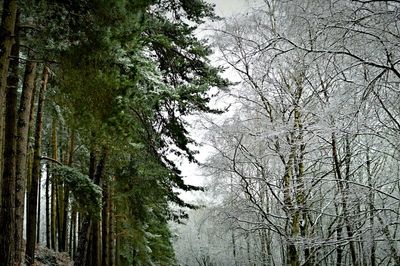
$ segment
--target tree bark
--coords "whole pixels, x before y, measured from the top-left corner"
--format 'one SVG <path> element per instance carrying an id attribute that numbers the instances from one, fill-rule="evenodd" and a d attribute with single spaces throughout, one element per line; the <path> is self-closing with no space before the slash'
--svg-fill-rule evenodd
<path id="1" fill-rule="evenodd" d="M 71 258 L 73 258 L 75 254 L 76 244 L 76 224 L 77 214 L 74 206 L 71 206 L 72 211 L 71 216 L 70 223 L 69 242 L 69 254 Z"/>
<path id="2" fill-rule="evenodd" d="M 4 141 L 4 128 L 5 118 L 4 114 L 6 101 L 6 92 L 7 80 L 9 64 L 9 56 L 10 56 L 13 43 L 13 39 L 16 20 L 17 10 L 17 0 L 4 0 L 3 3 L 2 15 L 0 29 L 0 177 L 2 177 L 3 169 L 3 154 L 5 142 Z M 0 259 L 3 259 L 4 253 L 2 248 L 0 255 Z M 1 217 L 7 218 L 2 215 Z M 0 245 L 2 244 L 0 241 Z"/>
<path id="3" fill-rule="evenodd" d="M 93 220 L 92 223 L 92 250 L 91 254 L 92 256 L 91 261 L 91 265 L 96 266 L 97 266 L 101 265 L 101 256 L 102 254 L 100 250 L 101 250 L 101 245 L 100 228 L 100 224 L 98 220 Z"/>
<path id="4" fill-rule="evenodd" d="M 50 232 L 51 240 L 51 246 L 55 251 L 56 249 L 56 197 L 56 184 L 54 181 L 51 185 L 51 192 L 50 201 L 51 209 L 50 207 L 51 215 L 50 220 L 51 228 Z M 57 134 L 57 124 L 55 119 L 53 117 L 52 124 L 52 135 L 51 133 L 52 153 L 53 159 L 58 160 L 58 155 Z"/>
<path id="5" fill-rule="evenodd" d="M 45 190 L 46 206 L 45 210 L 46 214 L 46 246 L 49 250 L 51 247 L 51 239 L 50 235 L 51 230 L 50 221 L 50 166 L 51 165 L 47 164 L 46 169 L 46 186 Z"/>
<path id="6" fill-rule="evenodd" d="M 68 227 L 67 229 L 68 222 L 69 202 L 69 190 L 67 186 L 65 184 L 64 189 L 64 193 L 63 206 L 64 204 L 63 212 L 63 216 L 62 214 L 63 220 L 61 230 L 61 234 L 60 243 L 61 241 L 60 250 L 62 252 L 67 251 L 67 235 Z"/>
<path id="7" fill-rule="evenodd" d="M 371 242 L 370 246 L 371 244 L 370 258 L 371 266 L 376 266 L 376 251 L 375 234 L 374 211 L 375 213 L 374 207 L 375 203 L 374 202 L 375 197 L 374 196 L 374 190 L 370 189 L 368 196 L 368 200 L 369 222 L 370 226 Z M 370 151 L 369 152 L 369 148 L 367 145 L 366 156 L 366 165 L 367 169 L 368 185 L 370 188 L 374 188 L 374 184 L 372 182 L 371 160 L 369 155 Z"/>
<path id="8" fill-rule="evenodd" d="M 26 254 L 28 265 L 33 265 L 34 260 L 36 237 L 37 200 L 38 194 L 38 184 L 40 179 L 41 171 L 40 159 L 41 151 L 42 134 L 43 118 L 43 110 L 45 97 L 45 93 L 48 81 L 49 71 L 47 66 L 45 64 L 43 71 L 43 75 L 41 87 L 39 93 L 39 97 L 38 104 L 35 136 L 34 155 L 34 161 L 32 169 L 32 178 L 30 190 L 28 196 L 28 202 L 27 225 L 27 241 Z"/>
<path id="9" fill-rule="evenodd" d="M 24 207 L 25 191 L 27 179 L 27 155 L 29 135 L 29 118 L 31 107 L 32 109 L 31 102 L 33 96 L 35 84 L 36 68 L 37 64 L 36 62 L 28 61 L 25 67 L 24 81 L 20 100 L 20 104 L 18 112 L 17 132 L 16 155 L 16 194 L 15 198 L 16 216 L 15 246 L 16 254 L 16 264 L 19 265 L 22 261 L 22 253 L 23 247 L 22 245 L 23 233 Z"/>
<path id="10" fill-rule="evenodd" d="M 101 265 L 101 257 L 102 253 L 100 251 L 101 247 L 100 242 L 101 244 L 100 231 L 100 224 L 98 220 L 93 220 L 92 223 L 92 258 L 91 258 L 93 266 Z M 107 151 L 104 150 L 100 159 L 97 166 L 94 182 L 96 185 L 100 185 L 100 184 L 103 179 L 107 155 Z"/>
<path id="11" fill-rule="evenodd" d="M 80 229 L 79 235 L 79 239 L 78 244 L 77 251 L 74 257 L 74 265 L 77 266 L 84 266 L 86 265 L 88 248 L 91 229 L 91 219 L 87 216 L 85 216 L 82 222 L 81 231 Z"/>
<path id="12" fill-rule="evenodd" d="M 283 187 L 284 198 L 285 210 L 289 219 L 288 223 L 289 223 L 290 232 L 288 232 L 290 238 L 288 239 L 286 257 L 287 264 L 292 266 L 296 266 L 300 265 L 299 258 L 299 254 L 297 250 L 296 246 L 293 240 L 294 237 L 298 235 L 299 231 L 299 224 L 298 217 L 295 215 L 294 210 L 293 202 L 291 194 L 291 190 L 293 174 L 293 165 L 295 157 L 295 153 L 296 149 L 293 143 L 293 137 L 290 141 L 291 148 L 288 160 L 285 165 L 285 170 L 283 179 L 283 183 L 284 189 Z"/>
<path id="13" fill-rule="evenodd" d="M 40 231 L 41 217 L 40 212 L 41 214 L 41 171 L 40 174 L 38 178 L 38 187 L 37 210 L 37 224 L 36 243 L 40 243 Z"/>
<path id="14" fill-rule="evenodd" d="M 15 37 L 15 42 L 12 48 L 11 55 L 16 56 L 17 58 L 11 61 L 10 68 L 10 75 L 6 83 L 6 104 L 5 108 L 6 114 L 5 118 L 4 151 L 4 166 L 2 180 L 2 206 L 0 214 L 0 228 L 4 230 L 0 237 L 0 261 L 7 262 L 4 264 L 14 265 L 15 253 L 15 246 L 10 243 L 14 243 L 15 231 L 15 201 L 16 161 L 16 128 L 17 106 L 17 92 L 19 77 L 19 62 L 18 58 L 19 52 L 19 39 Z M 16 20 L 14 19 L 14 24 Z"/>
<path id="15" fill-rule="evenodd" d="M 112 198 L 113 200 L 113 189 L 111 185 L 109 185 L 108 188 L 109 193 L 108 194 L 110 210 L 109 213 L 109 228 L 108 243 L 109 265 L 110 266 L 116 265 L 116 237 L 115 230 L 116 226 L 115 217 L 115 208 Z"/>
<path id="16" fill-rule="evenodd" d="M 109 244 L 108 240 L 109 236 L 110 216 L 110 204 L 109 195 L 108 180 L 109 179 L 105 178 L 102 181 L 102 195 L 103 199 L 102 218 L 102 235 L 101 233 L 102 241 L 102 264 L 103 266 L 107 266 L 109 262 Z"/>
<path id="17" fill-rule="evenodd" d="M 58 239 L 57 237 L 58 247 L 58 251 L 61 251 L 62 247 L 62 238 L 61 240 L 62 235 L 61 230 L 62 232 L 62 210 L 63 198 L 62 196 L 63 188 L 62 184 L 56 184 L 55 188 L 56 200 L 56 225 L 57 233 Z M 60 158 L 62 158 L 61 153 L 60 154 Z"/>

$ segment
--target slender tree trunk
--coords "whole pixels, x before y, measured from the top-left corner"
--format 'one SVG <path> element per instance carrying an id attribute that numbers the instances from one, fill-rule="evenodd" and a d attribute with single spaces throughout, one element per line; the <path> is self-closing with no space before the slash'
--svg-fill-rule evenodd
<path id="1" fill-rule="evenodd" d="M 100 224 L 98 220 L 93 220 L 92 223 L 92 254 L 91 265 L 96 266 L 102 265 L 101 264 L 101 245 L 100 228 Z"/>
<path id="2" fill-rule="evenodd" d="M 263 255 L 267 258 L 267 262 L 266 265 L 275 265 L 275 263 L 273 261 L 273 256 L 271 248 L 271 244 L 272 240 L 271 233 L 269 229 L 265 229 L 264 231 L 266 246 L 266 254 Z M 270 200 L 268 196 L 266 194 L 265 198 L 266 206 L 266 210 L 268 214 L 270 211 Z"/>
<path id="3" fill-rule="evenodd" d="M 3 165 L 4 161 L 3 159 L 4 145 L 8 142 L 4 142 L 4 138 L 5 114 L 4 116 L 6 101 L 6 93 L 7 79 L 9 67 L 9 56 L 10 56 L 13 43 L 13 39 L 16 20 L 17 10 L 17 0 L 4 0 L 3 3 L 2 15 L 0 29 L 0 178 L 3 174 Z M 7 253 L 6 248 L 1 241 L 6 241 L 7 236 L 3 236 L 5 237 L 0 237 L 0 246 L 2 246 L 0 253 L 0 261 L 9 257 L 4 253 Z M 7 219 L 7 217 L 1 214 L 2 219 Z M 4 206 L 5 209 L 9 207 Z"/>
<path id="4" fill-rule="evenodd" d="M 32 178 L 30 190 L 28 196 L 28 203 L 27 226 L 27 240 L 26 255 L 29 265 L 33 265 L 34 260 L 36 237 L 37 200 L 38 194 L 38 184 L 40 179 L 41 171 L 40 159 L 41 149 L 42 134 L 43 118 L 43 110 L 45 97 L 45 93 L 47 85 L 49 73 L 47 66 L 44 66 L 43 73 L 43 78 L 41 86 L 39 93 L 39 99 L 38 104 L 35 136 L 34 155 L 34 161 L 32 169 Z"/>
<path id="5" fill-rule="evenodd" d="M 337 150 L 336 136 L 332 133 L 332 153 L 334 165 L 334 171 L 335 175 L 339 181 L 338 182 L 339 191 L 341 192 L 342 198 L 343 196 L 343 185 L 341 181 L 341 177 L 340 162 Z M 343 246 L 341 243 L 343 237 L 342 235 L 343 227 L 341 221 L 339 217 L 338 225 L 336 230 L 337 238 L 338 243 L 336 253 L 337 253 L 336 257 L 336 264 L 337 266 L 342 265 L 343 253 Z M 337 211 L 338 215 L 340 215 L 339 207 Z M 345 199 L 342 199 L 342 208 L 343 206 L 343 200 Z"/>
<path id="6" fill-rule="evenodd" d="M 51 214 L 50 220 L 51 226 L 51 234 L 50 232 L 51 238 L 51 247 L 55 250 L 57 249 L 56 244 L 56 191 L 56 186 L 57 186 L 55 182 L 54 181 L 51 185 L 51 194 L 50 198 Z M 52 140 L 51 139 L 52 147 L 52 153 L 53 159 L 58 160 L 58 155 L 57 134 L 57 124 L 55 119 L 53 117 L 52 124 L 52 132 L 51 136 Z"/>
<path id="7" fill-rule="evenodd" d="M 2 228 L 3 232 L 0 236 L 0 261 L 3 261 L 7 264 L 14 265 L 15 253 L 15 245 L 11 245 L 14 243 L 16 218 L 15 207 L 16 163 L 16 128 L 17 106 L 17 94 L 19 75 L 19 62 L 18 58 L 19 54 L 19 39 L 15 38 L 15 43 L 12 47 L 11 55 L 15 57 L 11 62 L 10 69 L 10 75 L 8 78 L 6 90 L 6 104 L 5 108 L 6 114 L 5 118 L 4 151 L 4 166 L 2 180 L 2 206 L 0 214 L 0 228 Z M 15 17 L 13 22 L 15 23 Z"/>
<path id="8" fill-rule="evenodd" d="M 250 249 L 250 234 L 247 232 L 245 237 L 246 241 L 246 249 L 247 255 L 248 265 L 251 266 L 252 264 L 251 254 Z"/>
<path id="9" fill-rule="evenodd" d="M 31 189 L 32 173 L 33 160 L 34 150 L 32 146 L 31 144 L 30 146 L 29 138 L 34 135 L 34 129 L 35 123 L 34 114 L 36 110 L 35 104 L 36 92 L 37 90 L 36 85 L 37 81 L 33 81 L 34 84 L 33 89 L 31 100 L 31 107 L 29 111 L 29 115 L 28 136 L 27 157 L 26 182 L 26 188 L 24 194 L 24 206 L 26 215 L 28 214 L 29 210 L 29 204 L 25 204 L 25 198 L 27 202 L 28 201 L 29 193 Z M 26 242 L 25 244 L 25 251 L 26 249 Z M 36 79 L 40 79 L 39 77 Z"/>
<path id="10" fill-rule="evenodd" d="M 96 265 L 101 265 L 101 257 L 102 253 L 100 252 L 101 246 L 100 228 L 100 224 L 98 220 L 94 220 L 93 222 L 92 220 L 92 264 L 90 265 L 98 266 Z M 96 185 L 100 185 L 103 179 L 104 172 L 106 161 L 107 155 L 107 151 L 104 150 L 100 159 L 97 166 L 94 182 Z"/>
<path id="11" fill-rule="evenodd" d="M 68 231 L 68 223 L 69 201 L 69 196 L 70 192 L 68 187 L 65 183 L 64 187 L 63 212 L 62 218 L 63 217 L 61 236 L 61 242 L 60 251 L 66 251 L 68 246 L 68 242 L 67 244 L 68 238 L 67 239 Z M 73 156 L 75 144 L 74 141 L 75 136 L 74 135 L 74 131 L 72 131 L 69 139 L 69 143 L 68 152 L 66 155 L 68 156 L 67 161 L 67 166 L 71 166 L 73 162 Z"/>
<path id="12" fill-rule="evenodd" d="M 349 219 L 350 214 L 347 207 L 348 203 L 347 204 L 347 199 L 350 194 L 349 189 L 349 184 L 350 183 L 346 182 L 345 183 L 344 189 L 345 188 L 343 196 L 345 205 L 343 205 L 344 217 L 346 223 L 346 227 L 347 235 L 349 239 L 350 252 L 352 261 L 353 266 L 359 265 L 357 257 L 356 249 L 354 239 L 354 234 L 351 223 Z M 349 137 L 350 136 L 346 135 L 345 142 L 346 155 L 345 156 L 345 180 L 348 181 L 350 177 L 350 167 L 351 153 Z"/>
<path id="13" fill-rule="evenodd" d="M 309 247 L 309 245 L 307 242 L 309 234 L 309 225 L 307 209 L 306 194 L 304 180 L 304 173 L 305 169 L 304 162 L 305 145 L 303 135 L 303 129 L 302 114 L 298 106 L 298 101 L 295 106 L 294 113 L 294 121 L 295 131 L 297 132 L 296 139 L 296 162 L 295 166 L 296 172 L 296 202 L 298 211 L 296 211 L 297 221 L 301 236 L 306 241 L 304 250 L 305 266 L 312 265 L 314 264 L 314 258 L 313 253 Z M 301 92 L 301 89 L 298 89 L 299 94 Z M 300 95 L 298 97 L 299 100 Z"/>
<path id="14" fill-rule="evenodd" d="M 267 250 L 266 251 L 267 261 L 267 265 L 275 265 L 275 264 L 272 252 L 271 245 L 272 239 L 270 230 L 267 229 L 266 235 L 267 241 L 266 246 Z"/>
<path id="15" fill-rule="evenodd" d="M 63 206 L 64 204 L 63 212 L 63 216 L 62 214 L 63 219 L 61 231 L 61 240 L 60 251 L 65 252 L 68 245 L 67 244 L 68 222 L 69 202 L 69 190 L 67 186 L 65 184 L 64 189 L 64 199 Z"/>
<path id="16" fill-rule="evenodd" d="M 35 88 L 36 62 L 28 61 L 25 68 L 24 80 L 18 113 L 17 134 L 17 146 L 16 150 L 17 154 L 16 165 L 16 194 L 15 198 L 16 216 L 15 246 L 16 254 L 16 264 L 18 265 L 22 263 L 22 252 L 23 246 L 22 242 L 23 236 L 24 207 L 25 191 L 27 179 L 27 158 L 29 126 L 29 115 L 32 107 L 31 102 Z"/>
<path id="17" fill-rule="evenodd" d="M 62 238 L 62 231 L 61 233 L 62 227 L 62 214 L 61 216 L 62 210 L 61 212 L 62 204 L 62 188 L 63 188 L 61 184 L 57 184 L 55 188 L 56 188 L 55 192 L 56 200 L 56 222 L 57 238 L 58 248 L 57 246 L 58 251 L 61 251 L 62 241 L 61 236 Z M 62 158 L 61 155 L 60 158 Z"/>
<path id="18" fill-rule="evenodd" d="M 371 266 L 376 266 L 376 249 L 375 236 L 374 211 L 375 213 L 374 206 L 374 190 L 370 189 L 368 197 L 369 203 L 368 202 L 369 216 L 370 229 L 371 239 L 371 249 L 370 258 Z M 372 178 L 371 165 L 371 160 L 369 154 L 369 149 L 367 146 L 366 157 L 366 162 L 368 181 L 368 187 L 373 188 Z"/>
<path id="19" fill-rule="evenodd" d="M 91 229 L 91 219 L 87 216 L 85 216 L 84 220 L 83 218 L 81 229 L 79 233 L 79 240 L 78 244 L 77 251 L 74 257 L 74 265 L 77 266 L 86 266 L 88 248 Z"/>
<path id="20" fill-rule="evenodd" d="M 57 234 L 58 251 L 63 251 L 63 238 L 62 240 L 63 235 L 62 231 L 63 225 L 64 219 L 63 221 L 64 207 L 64 184 L 59 182 L 56 186 L 56 223 Z M 60 124 L 59 137 L 60 141 L 59 158 L 61 161 L 65 163 L 65 153 L 62 135 L 62 131 L 63 131 L 62 127 Z"/>
<path id="21" fill-rule="evenodd" d="M 26 170 L 27 172 L 26 177 L 27 181 L 26 183 L 27 187 L 25 193 L 25 199 L 27 202 L 28 198 L 29 192 L 31 188 L 32 174 L 32 170 L 34 158 L 34 147 L 30 143 L 28 139 L 27 157 L 27 161 L 28 167 Z M 36 99 L 37 90 L 36 85 L 32 88 L 34 89 L 33 94 L 31 100 L 31 107 L 29 117 L 29 121 L 28 138 L 32 138 L 34 137 L 35 129 L 35 115 L 36 109 L 37 109 L 35 105 Z M 28 212 L 29 207 L 28 205 L 30 204 L 26 204 L 25 209 L 26 215 Z M 39 77 L 36 79 L 40 79 L 43 77 Z M 37 83 L 36 81 L 35 84 Z"/>
<path id="22" fill-rule="evenodd" d="M 79 232 L 78 248 L 74 258 L 75 266 L 83 266 L 88 265 L 88 257 L 90 237 L 92 230 L 91 231 L 92 225 L 92 221 L 87 213 L 85 214 L 82 220 L 81 230 Z M 91 179 L 96 183 L 97 176 L 96 161 L 96 157 L 93 151 L 90 153 L 89 172 L 89 178 Z"/>
<path id="23" fill-rule="evenodd" d="M 299 225 L 298 216 L 293 212 L 294 208 L 291 194 L 291 190 L 293 174 L 293 166 L 295 155 L 295 150 L 296 150 L 295 146 L 292 142 L 293 142 L 293 137 L 291 137 L 291 144 L 290 142 L 291 148 L 289 158 L 285 165 L 285 173 L 283 178 L 284 194 L 284 198 L 285 208 L 287 215 L 289 219 L 288 223 L 290 228 L 288 233 L 289 237 L 287 245 L 286 263 L 291 266 L 296 266 L 300 265 L 299 259 L 299 255 L 295 244 L 293 238 L 298 235 L 299 231 Z"/>
<path id="24" fill-rule="evenodd" d="M 90 219 L 91 225 L 88 242 L 88 245 L 87 243 L 88 248 L 87 252 L 85 265 L 88 266 L 93 266 L 92 262 L 93 260 L 93 248 L 94 250 L 93 243 L 93 224 L 94 220 L 92 219 Z"/>
<path id="25" fill-rule="evenodd" d="M 232 253 L 234 261 L 234 264 L 235 266 L 238 265 L 237 258 L 237 252 L 236 243 L 236 239 L 233 229 L 231 233 L 232 245 Z"/>
<path id="26" fill-rule="evenodd" d="M 56 185 L 56 198 L 57 204 L 56 202 L 57 218 L 57 222 L 58 250 L 60 251 L 65 251 L 64 242 L 64 235 L 63 231 L 65 219 L 64 220 L 65 200 L 65 187 L 64 183 L 61 183 Z M 60 153 L 60 160 L 66 164 L 66 152 L 65 143 L 63 143 L 62 138 L 63 140 L 62 135 L 60 137 L 60 148 L 61 146 Z M 62 134 L 62 127 L 60 126 L 61 129 L 59 134 Z"/>
<path id="27" fill-rule="evenodd" d="M 115 261 L 116 265 L 121 265 L 121 238 L 120 236 L 116 236 L 115 247 Z"/>
<path id="28" fill-rule="evenodd" d="M 262 266 L 266 266 L 267 264 L 266 247 L 266 240 L 263 230 L 261 230 L 259 234 L 260 236 L 261 244 L 260 242 L 261 246 L 261 259 L 262 263 L 261 264 Z"/>
<path id="29" fill-rule="evenodd" d="M 78 244 L 79 238 L 79 233 L 81 229 L 82 221 L 82 214 L 78 212 L 77 213 L 77 222 L 75 226 L 75 230 L 76 234 L 74 237 L 74 248 L 73 252 L 74 254 L 74 259 L 77 252 L 77 247 L 79 243 Z"/>
<path id="30" fill-rule="evenodd" d="M 105 178 L 102 181 L 102 193 L 103 191 L 102 198 L 103 205 L 102 210 L 102 235 L 101 233 L 102 241 L 102 264 L 103 266 L 107 266 L 109 262 L 109 244 L 108 240 L 109 236 L 110 218 L 110 208 L 109 191 L 108 180 L 109 179 Z"/>
<path id="31" fill-rule="evenodd" d="M 336 230 L 337 247 L 336 250 L 336 264 L 337 266 L 341 266 L 342 265 L 343 253 L 343 244 L 341 243 L 343 238 L 342 234 L 343 228 L 342 223 L 340 218 L 338 218 L 338 224 Z M 338 216 L 340 216 L 339 208 L 335 205 L 336 207 L 336 211 Z"/>
<path id="32" fill-rule="evenodd" d="M 272 256 L 271 251 L 271 237 L 268 229 L 261 229 L 259 234 L 260 236 L 261 256 L 262 266 L 271 265 L 273 265 L 271 260 Z M 262 184 L 261 182 L 260 185 L 260 189 L 261 193 L 260 197 L 261 201 L 261 206 L 264 206 L 266 213 L 270 213 L 270 201 L 265 189 Z M 262 221 L 263 217 L 258 218 Z M 261 171 L 259 174 L 262 175 Z"/>
<path id="33" fill-rule="evenodd" d="M 73 258 L 75 254 L 76 244 L 76 224 L 77 214 L 74 206 L 71 206 L 72 210 L 70 223 L 70 227 L 69 246 L 69 254 L 71 258 Z"/>
<path id="34" fill-rule="evenodd" d="M 37 228 L 36 239 L 36 243 L 40 243 L 40 231 L 41 217 L 40 213 L 41 215 L 41 171 L 40 174 L 38 178 L 38 187 L 37 210 Z"/>
<path id="35" fill-rule="evenodd" d="M 332 153 L 334 164 L 334 170 L 338 180 L 338 185 L 342 200 L 341 199 L 341 204 L 343 215 L 344 226 L 346 230 L 349 241 L 349 245 L 352 262 L 352 265 L 356 266 L 358 264 L 355 249 L 353 236 L 353 232 L 351 227 L 349 219 L 349 215 L 347 205 L 348 189 L 343 183 L 343 178 L 342 173 L 340 168 L 341 164 L 337 150 L 337 146 L 335 134 L 333 132 L 332 137 Z M 347 179 L 349 175 L 350 163 L 350 149 L 348 139 L 346 139 L 346 157 L 345 161 L 346 165 L 346 169 L 345 178 Z M 340 231 L 337 231 L 338 236 L 342 237 L 341 234 L 341 228 Z"/>
<path id="36" fill-rule="evenodd" d="M 45 218 L 46 226 L 46 246 L 49 250 L 51 247 L 51 239 L 50 235 L 51 230 L 50 221 L 50 166 L 48 163 L 46 166 L 46 177 L 45 194 L 46 208 L 45 206 L 46 220 Z"/>
<path id="37" fill-rule="evenodd" d="M 115 230 L 116 226 L 115 213 L 115 206 L 113 202 L 113 189 L 111 185 L 109 184 L 108 188 L 109 194 L 108 192 L 109 206 L 110 207 L 109 214 L 109 229 L 108 242 L 108 246 L 109 252 L 108 250 L 109 258 L 109 266 L 117 265 L 116 264 L 116 237 Z"/>

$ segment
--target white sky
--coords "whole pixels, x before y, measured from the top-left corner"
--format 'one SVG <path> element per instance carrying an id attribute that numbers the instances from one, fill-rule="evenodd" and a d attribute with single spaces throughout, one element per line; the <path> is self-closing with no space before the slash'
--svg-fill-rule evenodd
<path id="1" fill-rule="evenodd" d="M 222 17 L 225 17 L 233 15 L 236 13 L 240 12 L 247 8 L 250 2 L 253 2 L 250 0 L 207 0 L 207 2 L 215 4 L 215 8 L 216 14 Z"/>

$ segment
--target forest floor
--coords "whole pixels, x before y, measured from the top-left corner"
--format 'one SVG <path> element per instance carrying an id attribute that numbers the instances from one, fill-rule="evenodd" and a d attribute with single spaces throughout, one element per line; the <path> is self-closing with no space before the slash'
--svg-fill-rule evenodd
<path id="1" fill-rule="evenodd" d="M 36 266 L 40 266 L 44 265 L 49 266 L 73 266 L 74 264 L 72 260 L 70 258 L 67 252 L 55 252 L 55 251 L 42 246 L 37 246 L 36 249 L 36 256 L 34 265 Z"/>

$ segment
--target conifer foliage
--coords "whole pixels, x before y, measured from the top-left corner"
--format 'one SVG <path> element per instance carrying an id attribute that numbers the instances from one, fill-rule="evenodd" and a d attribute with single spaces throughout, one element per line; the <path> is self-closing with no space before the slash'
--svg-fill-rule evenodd
<path id="1" fill-rule="evenodd" d="M 195 207 L 181 200 L 174 188 L 189 190 L 202 189 L 184 184 L 180 171 L 168 155 L 175 154 L 195 162 L 194 153 L 188 146 L 194 141 L 189 137 L 183 117 L 194 112 L 219 112 L 208 107 L 210 87 L 225 87 L 229 83 L 219 76 L 220 69 L 211 66 L 207 58 L 211 51 L 208 46 L 194 36 L 194 30 L 207 18 L 215 19 L 212 6 L 201 0 L 82 1 L 40 0 L 25 1 L 5 0 L 3 4 L 0 32 L 0 143 L 1 197 L 0 224 L 5 233 L 0 235 L 0 265 L 34 265 L 36 243 L 56 251 L 68 252 L 76 265 L 174 265 L 175 261 L 167 221 L 181 217 L 170 209 L 170 201 L 180 206 Z M 27 242 L 21 240 L 25 208 L 27 208 Z M 23 200 L 26 192 L 28 196 L 26 207 Z"/>

